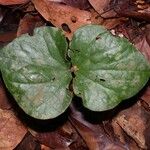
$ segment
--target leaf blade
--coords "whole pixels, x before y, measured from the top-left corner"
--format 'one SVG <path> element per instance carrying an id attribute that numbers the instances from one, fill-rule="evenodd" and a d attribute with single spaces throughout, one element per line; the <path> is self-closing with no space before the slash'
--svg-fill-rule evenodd
<path id="1" fill-rule="evenodd" d="M 70 45 L 71 53 L 72 64 L 76 66 L 79 70 L 75 73 L 76 77 L 74 79 L 74 91 L 76 95 L 82 97 L 84 106 L 94 111 L 103 111 L 114 108 L 116 106 L 123 100 L 131 97 L 134 95 L 145 85 L 149 78 L 150 73 L 149 66 L 148 62 L 146 62 L 145 58 L 135 49 L 133 45 L 129 43 L 126 39 L 112 36 L 107 30 L 100 26 L 96 25 L 88 25 L 77 30 L 72 40 Z"/>
<path id="2" fill-rule="evenodd" d="M 71 101 L 71 95 L 68 90 L 68 88 L 71 78 L 71 76 L 68 67 L 71 65 L 65 61 L 65 53 L 67 49 L 67 43 L 65 38 L 62 33 L 59 29 L 46 27 L 41 28 L 37 28 L 34 32 L 34 36 L 30 36 L 26 34 L 18 38 L 14 41 L 5 47 L 1 52 L 2 56 L 1 57 L 2 61 L 1 66 L 1 71 L 6 85 L 9 90 L 14 97 L 21 108 L 29 115 L 35 118 L 42 119 L 46 119 L 55 118 L 66 110 L 69 105 Z"/>

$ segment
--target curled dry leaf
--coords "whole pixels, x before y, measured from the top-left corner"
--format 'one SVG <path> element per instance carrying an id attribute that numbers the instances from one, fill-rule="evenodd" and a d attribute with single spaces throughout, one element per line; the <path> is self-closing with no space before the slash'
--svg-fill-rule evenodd
<path id="1" fill-rule="evenodd" d="M 66 36 L 70 38 L 71 40 L 72 35 L 79 27 L 84 25 L 86 24 L 90 24 L 91 22 L 91 16 L 90 12 L 69 6 L 57 3 L 46 1 L 48 0 L 32 0 L 33 4 L 34 2 L 35 7 L 40 14 L 48 21 L 49 21 L 55 26 L 61 28 L 65 31 Z"/>
<path id="2" fill-rule="evenodd" d="M 29 2 L 31 0 L 0 0 L 0 5 L 10 5 L 23 4 Z"/>
<path id="3" fill-rule="evenodd" d="M 144 148 L 142 149 L 146 149 L 148 148 L 149 138 L 148 140 L 147 135 L 150 133 L 148 132 L 150 129 L 150 113 L 148 112 L 137 104 L 134 106 L 122 111 L 122 112 L 118 114 L 118 115 L 115 119 L 117 122 L 126 133 L 135 140 L 139 147 Z"/>
<path id="4" fill-rule="evenodd" d="M 0 109 L 0 149 L 3 150 L 11 150 L 15 148 L 20 142 L 23 138 L 27 131 L 27 130 L 24 126 L 18 119 L 14 114 L 12 111 L 8 110 L 4 110 Z"/>

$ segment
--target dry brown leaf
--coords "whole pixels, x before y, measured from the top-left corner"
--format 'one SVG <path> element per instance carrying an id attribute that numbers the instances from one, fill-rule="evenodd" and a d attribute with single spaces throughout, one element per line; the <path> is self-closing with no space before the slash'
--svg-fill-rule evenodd
<path id="1" fill-rule="evenodd" d="M 122 111 L 122 112 L 118 114 L 118 115 L 115 119 L 117 122 L 125 132 L 137 142 L 138 146 L 144 149 L 147 149 L 148 147 L 147 143 L 150 142 L 149 139 L 146 138 L 146 134 L 150 134 L 146 132 L 149 130 L 150 126 L 150 113 L 149 113 L 137 104 L 134 106 Z"/>
<path id="2" fill-rule="evenodd" d="M 129 41 L 133 43 L 138 50 L 144 55 L 146 59 L 150 62 L 150 25 L 145 26 L 141 27 L 143 28 L 139 27 L 138 23 L 135 23 L 135 22 L 131 24 L 128 20 L 126 23 L 119 26 L 115 29 L 117 35 L 121 34 L 125 36 L 125 37 L 129 39 Z"/>
<path id="3" fill-rule="evenodd" d="M 39 142 L 29 133 L 31 132 L 27 132 L 23 139 L 17 146 L 14 150 L 40 150 L 41 147 Z"/>
<path id="4" fill-rule="evenodd" d="M 72 35 L 79 27 L 84 25 L 86 24 L 90 24 L 91 22 L 91 16 L 90 12 L 69 6 L 57 3 L 46 1 L 48 0 L 32 0 L 33 4 L 34 2 L 35 7 L 40 14 L 48 21 L 49 21 L 55 26 L 61 28 L 65 31 L 66 36 L 70 38 L 71 40 Z"/>
<path id="5" fill-rule="evenodd" d="M 145 57 L 146 59 L 147 57 L 147 61 L 148 59 L 150 63 L 150 53 L 149 49 L 150 51 L 150 46 L 147 41 L 145 36 L 144 34 L 143 38 L 140 38 L 138 42 L 135 43 L 136 48 L 140 50 L 143 54 Z"/>
<path id="6" fill-rule="evenodd" d="M 23 138 L 27 131 L 27 129 L 25 127 L 18 119 L 11 110 L 4 110 L 0 109 L 0 149 L 3 150 L 11 150 L 15 148 L 20 142 Z"/>
<path id="7" fill-rule="evenodd" d="M 89 0 L 90 3 L 96 11 L 100 14 L 102 14 L 103 13 L 105 8 L 108 7 L 108 3 L 109 4 L 111 0 Z"/>
<path id="8" fill-rule="evenodd" d="M 91 15 L 91 20 L 92 24 L 97 24 L 102 25 L 106 28 L 108 29 L 112 29 L 121 24 L 125 23 L 127 20 L 127 19 L 123 17 L 117 18 L 105 19 L 100 16 L 100 14 L 99 14 L 95 11 L 92 9 L 90 9 Z"/>
<path id="9" fill-rule="evenodd" d="M 64 4 L 75 7 L 82 9 L 86 9 L 90 7 L 90 5 L 88 1 L 89 0 L 48 0 L 46 1 L 57 2 L 64 3 Z"/>
<path id="10" fill-rule="evenodd" d="M 17 37 L 23 34 L 28 33 L 32 33 L 34 29 L 35 28 L 43 25 L 44 23 L 40 17 L 38 16 L 25 15 L 20 21 L 19 26 L 17 32 Z"/>
<path id="11" fill-rule="evenodd" d="M 98 124 L 91 123 L 84 118 L 83 112 L 81 112 L 73 105 L 71 105 L 71 109 L 72 113 L 71 112 L 70 120 L 76 129 L 82 137 L 86 143 L 89 149 L 90 150 L 102 150 L 125 150 L 126 148 L 120 142 L 112 141 L 108 138 L 108 136 L 105 132 L 103 128 Z"/>
<path id="12" fill-rule="evenodd" d="M 134 40 L 135 45 L 143 54 L 147 59 L 150 63 L 150 25 L 146 26 L 145 30 L 143 30 L 144 35 L 143 33 L 142 36 L 137 36 Z"/>
<path id="13" fill-rule="evenodd" d="M 52 131 L 42 132 L 37 132 L 33 130 L 30 129 L 31 134 L 37 139 L 41 142 L 40 143 L 44 144 L 44 145 L 54 149 L 60 149 L 60 148 L 64 149 L 69 150 L 69 146 L 76 140 L 78 135 L 77 134 L 75 130 L 68 121 L 67 123 L 66 123 L 62 126 L 56 130 Z"/>
<path id="14" fill-rule="evenodd" d="M 41 145 L 41 150 L 53 150 L 53 149 L 44 145 Z"/>
<path id="15" fill-rule="evenodd" d="M 126 134 L 114 118 L 110 124 L 109 122 L 109 126 L 111 126 L 112 127 L 111 132 L 113 131 L 113 135 L 112 135 L 115 140 L 118 140 L 125 145 L 126 145 L 127 149 L 132 150 L 139 150 L 139 148 L 136 143 L 131 137 Z M 105 129 L 106 131 L 106 128 Z"/>
<path id="16" fill-rule="evenodd" d="M 23 4 L 29 2 L 31 0 L 0 0 L 0 5 L 10 5 Z"/>
<path id="17" fill-rule="evenodd" d="M 12 31 L 10 32 L 1 33 L 0 36 L 0 42 L 5 42 L 3 43 L 8 42 L 9 42 L 16 38 L 16 32 L 14 31 Z"/>
<path id="18" fill-rule="evenodd" d="M 150 110 L 150 86 L 148 86 L 141 97 L 141 99 L 145 101 L 147 105 L 149 110 Z"/>
<path id="19" fill-rule="evenodd" d="M 144 20 L 149 22 L 150 18 L 150 5 L 149 1 L 143 0 L 135 0 L 129 1 L 131 0 L 120 0 L 120 2 L 117 2 L 117 0 L 115 5 L 114 3 L 115 7 L 114 5 L 115 9 L 114 7 L 115 11 L 119 14 L 117 15 L 124 16 L 134 18 L 141 20 Z"/>

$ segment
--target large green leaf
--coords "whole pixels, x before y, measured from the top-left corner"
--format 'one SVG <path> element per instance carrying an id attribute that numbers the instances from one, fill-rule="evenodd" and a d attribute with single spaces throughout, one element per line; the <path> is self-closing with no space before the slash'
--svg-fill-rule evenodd
<path id="1" fill-rule="evenodd" d="M 149 65 L 142 54 L 134 48 L 132 44 L 127 41 L 127 39 L 123 38 L 116 37 L 112 35 L 106 30 L 104 28 L 97 25 L 88 25 L 77 30 L 74 35 L 70 45 L 71 53 L 71 57 L 73 66 L 77 72 L 75 72 L 75 76 L 73 84 L 74 91 L 76 95 L 82 97 L 84 106 L 94 111 L 102 111 L 110 109 L 114 107 L 123 100 L 129 98 L 134 95 L 145 85 L 149 78 L 150 72 Z"/>
<path id="2" fill-rule="evenodd" d="M 1 56 L 0 58 L 1 66 L 1 70 L 5 84 L 23 110 L 28 114 L 33 117 L 40 119 L 46 119 L 53 118 L 64 112 L 69 105 L 71 100 L 71 96 L 68 90 L 68 86 L 71 79 L 71 75 L 69 71 L 70 64 L 65 61 L 65 53 L 68 47 L 65 37 L 59 29 L 55 28 L 45 27 L 38 28 L 34 31 L 34 35 L 30 36 L 26 34 L 16 39 L 0 51 Z"/>

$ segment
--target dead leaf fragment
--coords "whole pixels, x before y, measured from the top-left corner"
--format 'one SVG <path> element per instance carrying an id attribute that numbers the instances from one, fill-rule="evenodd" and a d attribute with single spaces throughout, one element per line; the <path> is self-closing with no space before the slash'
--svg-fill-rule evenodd
<path id="1" fill-rule="evenodd" d="M 31 132 L 27 132 L 23 139 L 17 146 L 14 150 L 40 150 L 40 146 L 41 147 L 39 142 L 29 133 Z"/>
<path id="2" fill-rule="evenodd" d="M 44 145 L 41 145 L 41 150 L 53 150 L 53 149 Z"/>
<path id="3" fill-rule="evenodd" d="M 7 32 L 3 33 L 0 34 L 0 42 L 6 43 L 4 42 L 9 42 L 16 38 L 16 32 L 12 31 L 11 32 Z"/>
<path id="4" fill-rule="evenodd" d="M 10 5 L 23 4 L 29 2 L 31 0 L 0 0 L 0 5 Z"/>
<path id="5" fill-rule="evenodd" d="M 148 139 L 146 139 L 145 132 L 147 130 L 149 130 L 150 126 L 150 114 L 143 109 L 138 104 L 134 105 L 134 106 L 122 111 L 115 119 L 117 122 L 121 127 L 128 135 L 134 139 L 139 146 L 140 147 L 144 149 L 146 149 L 148 148 L 146 144 Z M 148 132 L 147 134 L 149 134 Z"/>
<path id="6" fill-rule="evenodd" d="M 90 12 L 69 6 L 58 3 L 51 2 L 44 0 L 32 0 L 33 4 L 34 2 L 35 7 L 40 14 L 48 21 L 49 21 L 55 26 L 59 28 L 63 29 L 67 37 L 68 37 L 71 39 L 73 33 L 81 26 L 82 26 L 86 24 L 90 24 L 91 22 L 91 16 Z"/>
<path id="7" fill-rule="evenodd" d="M 3 150 L 11 150 L 15 148 L 20 142 L 23 138 L 27 131 L 27 129 L 25 127 L 18 119 L 14 114 L 12 111 L 8 110 L 4 110 L 0 109 L 0 149 Z"/>
<path id="8" fill-rule="evenodd" d="M 136 43 L 135 45 L 136 47 L 137 48 L 142 52 L 145 57 L 146 59 L 147 57 L 147 59 L 150 63 L 150 53 L 149 49 L 150 51 L 150 46 L 147 41 L 145 36 L 142 36 L 144 37 L 137 42 Z"/>
<path id="9" fill-rule="evenodd" d="M 32 33 L 34 29 L 35 28 L 43 25 L 44 23 L 40 17 L 39 16 L 25 15 L 20 21 L 19 26 L 17 32 L 17 37 L 18 37 L 23 34 L 28 33 Z"/>
<path id="10" fill-rule="evenodd" d="M 43 132 L 37 132 L 33 130 L 30 129 L 31 134 L 37 139 L 39 140 L 41 144 L 45 144 L 44 145 L 54 149 L 60 149 L 60 148 L 64 149 L 69 150 L 69 146 L 76 140 L 78 135 L 69 122 L 66 123 L 55 131 Z"/>
<path id="11" fill-rule="evenodd" d="M 150 86 L 148 86 L 145 91 L 141 97 L 141 99 L 145 101 L 148 106 L 149 110 L 150 108 Z"/>
<path id="12" fill-rule="evenodd" d="M 82 9 L 88 9 L 86 8 L 90 7 L 89 1 L 87 0 L 62 0 L 62 2 L 66 4 L 67 5 L 68 5 Z"/>
<path id="13" fill-rule="evenodd" d="M 96 11 L 100 14 L 102 14 L 104 12 L 104 8 L 105 10 L 106 8 L 110 2 L 110 0 L 89 0 L 90 3 Z"/>
<path id="14" fill-rule="evenodd" d="M 115 5 L 114 3 L 114 7 L 116 8 L 114 8 L 118 15 L 123 16 L 129 17 L 141 20 L 144 20 L 149 22 L 150 18 L 150 5 L 149 1 L 143 0 L 139 1 L 141 0 L 131 0 L 133 1 L 127 0 L 120 0 L 118 3 L 117 0 Z"/>
<path id="15" fill-rule="evenodd" d="M 48 0 L 46 1 L 56 2 L 63 3 L 67 5 L 81 9 L 86 9 L 90 7 L 89 1 L 87 0 Z"/>
<path id="16" fill-rule="evenodd" d="M 90 150 L 121 150 L 125 150 L 125 149 L 124 145 L 118 142 L 114 141 L 113 142 L 109 139 L 107 134 L 106 134 L 104 130 L 100 125 L 101 124 L 93 124 L 89 122 L 86 120 L 85 119 L 82 113 L 73 105 L 71 105 L 71 113 L 70 120 L 71 122 L 82 137 L 86 143 L 89 149 Z"/>

